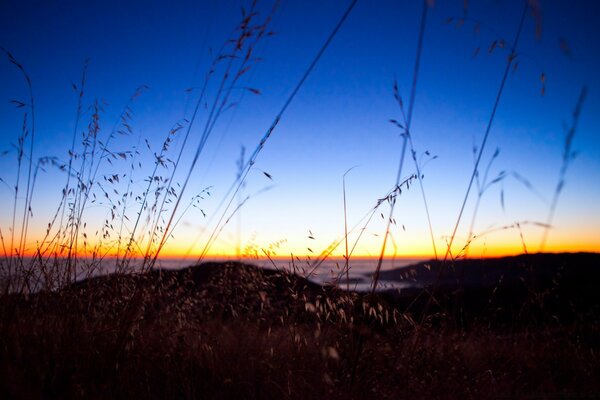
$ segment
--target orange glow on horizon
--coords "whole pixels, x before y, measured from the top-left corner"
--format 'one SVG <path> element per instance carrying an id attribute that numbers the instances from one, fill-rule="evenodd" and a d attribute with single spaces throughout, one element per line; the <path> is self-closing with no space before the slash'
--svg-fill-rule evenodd
<path id="1" fill-rule="evenodd" d="M 222 259 L 267 260 L 271 258 L 278 261 L 290 260 L 292 256 L 303 261 L 308 259 L 312 261 L 324 258 L 344 261 L 344 247 L 342 242 L 332 250 L 333 245 L 324 245 L 320 242 L 314 242 L 312 247 L 313 252 L 308 251 L 306 246 L 295 246 L 287 242 L 283 247 L 270 250 L 268 245 L 258 244 L 248 251 L 239 254 L 236 246 L 217 243 L 202 259 Z M 463 244 L 457 239 L 449 258 L 490 258 L 540 252 L 538 237 L 527 233 L 524 247 L 522 241 L 515 239 L 515 233 L 505 232 L 474 241 L 469 247 L 467 253 L 461 252 Z M 594 233 L 571 235 L 567 232 L 556 231 L 551 233 L 550 238 L 543 251 L 547 253 L 576 252 L 585 252 L 600 253 L 600 236 Z M 388 245 L 384 259 L 435 259 L 430 242 L 410 238 L 408 242 L 398 243 L 397 251 Z M 178 241 L 165 244 L 158 258 L 168 260 L 199 260 L 202 248 L 198 246 L 194 251 L 190 251 L 190 244 L 183 241 Z M 121 247 L 117 255 L 117 246 L 106 248 L 94 248 L 88 244 L 86 250 L 76 252 L 78 258 L 98 257 L 105 258 L 123 257 L 125 245 Z M 350 259 L 377 260 L 382 246 L 377 240 L 363 245 L 351 255 Z M 24 257 L 32 257 L 37 255 L 36 245 L 30 244 L 25 252 Z M 42 256 L 66 257 L 68 252 L 64 249 L 55 254 L 51 249 Z M 445 249 L 442 243 L 438 243 L 438 259 L 444 259 Z M 140 259 L 144 255 L 136 250 L 130 257 Z"/>
<path id="2" fill-rule="evenodd" d="M 470 250 L 467 257 L 462 256 L 459 258 L 496 258 L 524 254 L 523 248 L 515 245 L 509 245 L 503 246 L 499 245 L 493 246 L 489 245 L 485 248 L 475 248 Z M 203 257 L 203 260 L 253 260 L 268 261 L 270 257 L 273 260 L 281 262 L 282 261 L 291 260 L 291 255 L 275 254 L 269 256 L 261 255 L 242 255 L 238 257 L 234 249 L 230 252 L 210 252 Z M 600 245 L 595 246 L 591 245 L 574 246 L 560 245 L 549 245 L 544 249 L 543 253 L 576 253 L 581 252 L 600 253 Z M 294 259 L 307 260 L 316 261 L 324 257 L 329 260 L 342 261 L 346 260 L 341 252 L 335 252 L 325 257 L 325 254 L 307 253 L 293 254 Z M 416 253 L 406 253 L 393 255 L 388 253 L 384 256 L 384 259 L 410 260 L 417 259 L 427 260 L 436 258 L 432 252 Z M 158 258 L 162 260 L 180 260 L 184 259 L 192 261 L 200 259 L 200 254 L 195 253 L 189 254 L 185 257 L 185 253 L 163 251 Z M 377 260 L 380 256 L 371 254 L 359 253 L 351 256 L 350 260 Z M 532 248 L 528 253 L 539 253 L 538 249 Z M 445 254 L 438 254 L 438 259 L 443 259 Z"/>

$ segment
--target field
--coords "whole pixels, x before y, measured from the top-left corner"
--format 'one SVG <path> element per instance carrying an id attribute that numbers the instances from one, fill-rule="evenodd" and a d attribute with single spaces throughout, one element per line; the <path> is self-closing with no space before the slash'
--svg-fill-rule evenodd
<path id="1" fill-rule="evenodd" d="M 430 304 L 432 284 L 425 291 L 365 293 L 351 292 L 334 287 L 323 287 L 292 274 L 235 263 L 211 263 L 176 271 L 158 270 L 146 273 L 104 276 L 76 283 L 59 291 L 25 296 L 2 297 L 2 349 L 0 389 L 9 398 L 129 398 L 136 395 L 148 398 L 465 398 L 592 398 L 600 393 L 598 266 L 600 256 L 596 254 L 545 255 L 455 264 L 472 278 L 470 285 L 438 286 L 434 304 Z M 513 269 L 513 279 L 521 273 L 527 279 L 500 281 L 492 286 L 474 284 L 474 278 L 486 275 L 495 265 Z M 399 270 L 411 277 L 411 267 Z"/>
<path id="2" fill-rule="evenodd" d="M 593 13 L 582 6 L 545 8 L 537 1 L 497 5 L 463 3 L 461 7 L 429 1 L 386 5 L 406 19 L 387 18 L 385 8 L 350 0 L 343 6 L 305 4 L 314 12 L 304 32 L 303 2 L 243 2 L 231 26 L 231 8 L 176 7 L 92 4 L 68 10 L 56 4 L 28 10 L 0 5 L 0 26 L 3 7 L 29 22 L 13 27 L 21 37 L 0 31 L 1 73 L 7 72 L 10 111 L 0 107 L 1 144 L 9 149 L 0 153 L 0 399 L 96 399 L 133 398 L 172 399 L 571 398 L 600 398 L 600 264 L 597 199 L 597 114 L 586 109 L 596 105 L 597 79 L 587 74 L 598 61 L 575 51 L 591 47 L 591 35 L 573 46 L 560 35 L 553 57 L 540 33 L 546 21 L 577 33 Z M 72 122 L 60 118 L 65 96 L 42 91 L 54 78 L 21 42 L 31 21 L 48 21 L 42 10 L 54 12 L 65 24 L 103 12 L 114 15 L 116 42 L 81 27 L 81 35 L 99 41 L 89 49 L 123 49 L 130 40 L 132 53 L 153 55 L 135 60 L 124 50 L 118 67 L 103 68 L 96 83 L 94 62 L 86 59 L 72 88 Z M 206 39 L 214 21 L 220 46 L 203 49 L 183 101 L 171 103 L 166 95 L 180 76 L 159 78 L 157 96 L 148 85 L 138 85 L 118 111 L 93 91 L 125 90 L 118 71 L 135 67 L 148 76 L 162 71 L 156 61 L 190 66 L 192 59 L 175 56 L 190 46 L 167 40 L 169 30 L 196 32 L 196 23 L 186 17 L 206 12 Z M 390 76 L 383 103 L 379 81 L 381 55 L 392 65 L 402 60 L 401 76 Z M 447 38 L 462 38 L 467 44 L 450 60 L 455 44 L 440 43 Z M 394 39 L 397 32 L 411 35 L 411 47 Z M 53 29 L 31 29 L 32 35 L 54 37 Z M 369 38 L 380 25 L 395 35 Z M 395 268 L 388 267 L 409 258 L 423 261 Z M 369 260 L 372 269 L 356 271 L 360 259 Z M 478 12 L 499 25 L 490 26 L 473 16 Z M 163 268 L 177 257 L 186 261 L 177 268 Z M 561 133 L 553 133 L 558 118 L 566 118 Z M 354 61 L 355 43 L 364 43 Z M 292 41 L 289 30 L 303 33 Z M 63 37 L 78 36 L 66 28 Z"/>

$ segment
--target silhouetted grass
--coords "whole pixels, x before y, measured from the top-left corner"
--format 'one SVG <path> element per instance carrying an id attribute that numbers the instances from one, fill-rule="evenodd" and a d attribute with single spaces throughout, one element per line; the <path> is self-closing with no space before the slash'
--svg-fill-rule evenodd
<path id="1" fill-rule="evenodd" d="M 388 397 L 483 398 L 590 394 L 598 392 L 598 348 L 599 320 L 585 313 L 569 322 L 543 318 L 554 310 L 538 308 L 528 314 L 513 313 L 509 325 L 488 311 L 470 312 L 467 322 L 456 320 L 454 313 L 435 309 L 422 324 L 414 322 L 419 310 L 402 311 L 411 296 L 395 299 L 386 295 L 368 295 L 317 285 L 295 275 L 233 263 L 207 264 L 178 271 L 154 271 L 139 275 L 112 275 L 83 281 L 56 292 L 45 292 L 28 297 L 6 295 L 1 299 L 3 356 L 1 361 L 0 390 L 11 398 L 106 398 L 142 396 L 157 398 L 376 398 Z M 521 300 L 524 306 L 537 303 L 536 294 L 519 298 L 501 291 L 504 300 L 491 303 L 499 312 Z M 489 292 L 471 293 L 471 304 L 486 303 Z M 359 342 L 362 346 L 360 363 L 354 363 Z M 598 262 L 596 257 L 565 260 Z M 452 304 L 451 298 L 442 304 Z"/>
<path id="2" fill-rule="evenodd" d="M 436 244 L 423 183 L 424 176 L 410 130 L 429 1 L 424 3 L 407 115 L 396 83 L 392 89 L 403 118 L 390 121 L 402 129 L 402 146 L 395 185 L 350 230 L 347 221 L 345 173 L 343 179 L 344 234 L 313 259 L 308 258 L 304 277 L 277 269 L 270 249 L 261 249 L 276 270 L 266 270 L 239 263 L 207 263 L 177 271 L 156 270 L 156 261 L 186 211 L 210 193 L 208 189 L 184 198 L 190 177 L 219 118 L 236 102 L 232 99 L 243 75 L 257 63 L 252 50 L 271 33 L 267 30 L 277 6 L 262 19 L 254 2 L 213 59 L 197 97 L 191 117 L 173 124 L 157 152 L 140 135 L 135 146 L 122 149 L 118 138 L 133 136 L 134 101 L 148 88 L 137 88 L 106 137 L 102 137 L 103 102 L 94 99 L 88 111 L 84 112 L 87 61 L 74 91 L 78 97 L 73 136 L 66 160 L 50 157 L 33 160 L 35 124 L 33 85 L 25 69 L 8 50 L 0 48 L 25 79 L 30 99 L 13 101 L 18 110 L 25 110 L 16 148 L 16 182 L 12 185 L 10 236 L 0 231 L 3 255 L 0 265 L 0 394 L 7 398 L 344 398 L 487 398 L 596 396 L 600 394 L 598 295 L 597 255 L 533 255 L 487 262 L 465 259 L 471 242 L 492 231 L 473 233 L 482 196 L 489 187 L 512 175 L 532 191 L 532 186 L 518 174 L 504 171 L 491 180 L 488 173 L 499 152 L 493 154 L 481 178 L 479 166 L 506 80 L 516 58 L 518 41 L 529 6 L 526 2 L 481 146 L 475 149 L 475 166 L 443 261 L 438 261 Z M 412 185 L 418 179 L 435 260 L 398 271 L 381 271 L 398 197 Z M 246 200 L 239 195 L 247 176 L 288 107 L 357 3 L 353 0 L 346 9 L 248 158 L 240 157 L 237 178 L 214 214 L 218 220 L 205 242 L 199 261 L 203 261 L 212 244 Z M 32 212 L 31 207 L 38 172 L 49 166 L 65 173 L 60 201 L 41 241 L 32 249 L 27 247 Z M 369 223 L 378 212 L 387 225 L 369 293 L 350 291 L 350 260 Z M 520 226 L 533 223 L 544 228 L 543 249 L 573 155 L 572 143 L 585 95 L 584 88 L 574 110 L 572 126 L 566 133 L 563 160 L 546 223 L 519 221 L 496 229 L 518 229 L 525 253 L 529 253 Z M 344 263 L 336 282 L 346 275 L 346 287 L 316 285 L 308 279 L 344 241 Z M 467 240 L 459 255 L 450 253 L 474 181 L 479 188 Z M 417 285 L 405 292 L 377 291 L 380 274 Z M 180 164 L 194 125 L 204 124 L 190 166 Z M 87 227 L 90 204 L 103 206 L 107 213 L 100 227 Z M 416 173 L 404 177 L 402 173 L 406 150 L 411 152 Z M 114 255 L 115 271 L 97 277 L 102 261 Z M 148 170 L 140 162 L 144 143 L 155 161 Z M 171 146 L 177 135 L 183 135 L 180 151 L 171 159 Z M 142 190 L 134 191 L 134 174 L 146 177 Z M 91 115 L 81 142 L 77 142 L 85 113 Z M 386 220 L 380 208 L 387 203 L 391 207 Z M 185 178 L 181 184 L 174 179 L 183 168 Z M 218 88 L 212 98 L 206 90 L 211 84 Z M 291 256 L 293 272 L 300 258 Z M 259 89 L 244 87 L 250 93 L 259 94 Z M 353 244 L 348 235 L 359 231 Z M 495 41 L 489 51 L 505 42 Z M 238 207 L 230 210 L 237 197 Z"/>

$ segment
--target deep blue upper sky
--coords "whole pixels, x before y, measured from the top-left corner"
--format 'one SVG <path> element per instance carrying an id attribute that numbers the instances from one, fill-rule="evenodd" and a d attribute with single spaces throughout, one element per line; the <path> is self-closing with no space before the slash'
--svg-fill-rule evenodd
<path id="1" fill-rule="evenodd" d="M 274 183 L 276 187 L 252 198 L 243 208 L 241 225 L 242 241 L 262 246 L 286 238 L 291 251 L 301 252 L 310 245 L 320 250 L 343 232 L 342 176 L 348 168 L 358 165 L 348 176 L 349 223 L 356 221 L 394 184 L 401 144 L 400 132 L 387 121 L 401 118 L 391 90 L 395 78 L 402 94 L 407 99 L 411 81 L 422 3 L 418 1 L 360 1 L 287 111 L 250 174 L 245 194 L 251 194 Z M 85 58 L 90 58 L 85 101 L 88 106 L 96 97 L 108 101 L 102 122 L 105 135 L 138 85 L 146 84 L 151 88 L 134 104 L 133 136 L 118 143 L 126 150 L 145 137 L 157 148 L 173 123 L 190 115 L 197 91 L 186 92 L 187 88 L 200 86 L 211 59 L 210 49 L 217 49 L 240 20 L 240 1 L 22 1 L 0 0 L 0 43 L 23 64 L 32 78 L 37 109 L 35 154 L 65 157 L 72 133 L 77 98 L 70 85 L 79 80 Z M 551 244 L 557 248 L 591 249 L 600 247 L 600 136 L 598 132 L 600 113 L 600 56 L 599 3 L 591 0 L 574 2 L 542 1 L 542 36 L 536 39 L 534 18 L 528 15 L 519 47 L 518 69 L 510 74 L 490 136 L 484 162 L 500 147 L 492 172 L 515 171 L 529 179 L 545 199 L 550 199 L 559 173 L 564 136 L 563 123 L 568 123 L 582 85 L 588 85 L 588 95 L 574 143 L 579 155 L 567 173 L 567 185 L 560 200 Z M 430 11 L 426 29 L 412 130 L 417 153 L 428 151 L 439 157 L 426 166 L 424 184 L 430 204 L 434 231 L 441 247 L 452 229 L 473 164 L 472 143 L 480 143 L 502 75 L 508 50 L 487 51 L 494 39 L 513 40 L 523 6 L 521 1 L 469 1 L 468 20 L 459 28 L 455 23 L 463 14 L 463 0 L 438 1 Z M 346 7 L 347 1 L 282 1 L 270 27 L 277 34 L 263 41 L 254 52 L 265 59 L 247 74 L 242 85 L 260 89 L 260 97 L 239 89 L 240 104 L 222 116 L 196 168 L 188 194 L 213 185 L 213 197 L 202 206 L 210 213 L 234 180 L 240 145 L 252 151 Z M 500 184 L 486 193 L 476 226 L 478 231 L 526 220 L 544 221 L 549 207 L 515 180 L 504 181 L 505 211 L 499 203 Z M 16 141 L 22 116 L 8 100 L 26 98 L 25 85 L 17 70 L 4 59 L 0 61 L 0 150 L 7 149 Z M 407 229 L 395 233 L 399 251 L 407 255 L 429 251 L 427 228 L 420 196 L 415 187 L 404 195 L 395 216 Z M 51 171 L 39 183 L 35 205 L 37 222 L 43 227 L 59 194 Z M 205 221 L 196 209 L 186 216 L 178 248 L 186 248 Z M 490 237 L 485 246 L 492 251 L 519 251 L 520 241 L 514 231 Z M 381 224 L 370 227 L 361 254 L 377 254 Z M 0 177 L 9 182 L 14 180 L 14 152 L 0 159 Z M 237 222 L 233 220 L 217 250 L 236 242 Z M 187 150 L 187 161 L 197 145 L 201 125 L 199 121 Z M 538 244 L 539 227 L 525 230 L 533 248 Z M 3 187 L 2 205 L 12 205 L 9 189 Z M 320 239 L 318 246 L 306 239 L 309 229 Z M 272 3 L 259 3 L 260 14 L 266 15 Z M 541 96 L 541 73 L 546 76 L 545 96 Z M 481 21 L 480 33 L 476 33 L 474 20 Z M 406 162 L 406 175 L 413 171 L 411 162 Z M 11 214 L 0 216 L 3 227 Z M 259 170 L 274 176 L 272 183 Z M 472 210 L 462 224 L 466 230 Z M 145 165 L 153 164 L 148 152 Z"/>

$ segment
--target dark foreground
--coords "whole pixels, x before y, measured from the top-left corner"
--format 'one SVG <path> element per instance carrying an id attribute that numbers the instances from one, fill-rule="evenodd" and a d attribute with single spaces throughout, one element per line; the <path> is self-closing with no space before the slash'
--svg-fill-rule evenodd
<path id="1" fill-rule="evenodd" d="M 385 279 L 414 279 L 424 288 L 401 292 L 383 292 L 374 296 L 317 285 L 297 276 L 235 263 L 207 264 L 178 271 L 153 271 L 142 275 L 108 276 L 80 282 L 57 292 L 46 292 L 27 297 L 14 295 L 0 297 L 0 399 L 64 398 L 251 399 L 492 398 L 599 398 L 600 390 L 600 254 L 561 254 L 557 255 L 532 255 L 485 261 L 462 261 L 449 265 L 429 263 L 386 273 Z"/>

